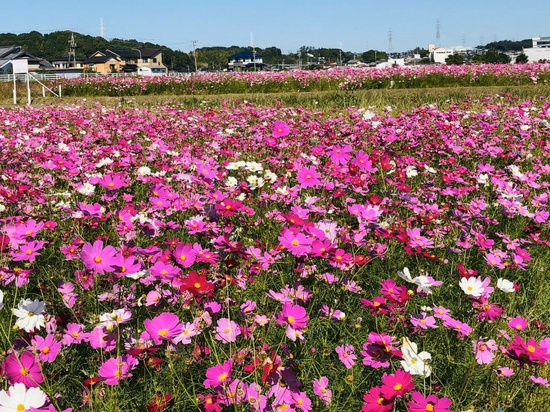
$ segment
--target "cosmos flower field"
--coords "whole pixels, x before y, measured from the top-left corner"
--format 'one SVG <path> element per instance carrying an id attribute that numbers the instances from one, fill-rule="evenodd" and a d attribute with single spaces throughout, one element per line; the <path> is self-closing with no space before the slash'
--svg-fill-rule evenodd
<path id="1" fill-rule="evenodd" d="M 301 70 L 274 72 L 243 72 L 229 73 L 225 72 L 203 73 L 196 75 L 143 77 L 135 76 L 114 77 L 105 76 L 58 80 L 50 84 L 55 90 L 60 85 L 63 96 L 132 96 L 165 94 L 206 95 L 236 93 L 312 92 L 317 91 L 349 91 L 392 88 L 400 89 L 445 87 L 547 85 L 550 81 L 550 63 L 545 63 L 522 64 L 442 65 L 399 66 L 380 69 L 374 68 L 336 68 L 328 71 L 318 70 Z"/>
<path id="2" fill-rule="evenodd" d="M 454 411 L 539 410 L 550 394 L 547 381 L 550 357 L 548 270 L 549 261 L 550 99 L 527 101 L 496 95 L 439 108 L 430 104 L 396 114 L 391 107 L 351 108 L 327 113 L 295 107 L 263 107 L 244 102 L 218 108 L 186 109 L 173 104 L 148 108 L 83 105 L 0 109 L 0 298 L 0 344 L 3 389 L 0 393 L 0 411 L 166 411 Z"/>

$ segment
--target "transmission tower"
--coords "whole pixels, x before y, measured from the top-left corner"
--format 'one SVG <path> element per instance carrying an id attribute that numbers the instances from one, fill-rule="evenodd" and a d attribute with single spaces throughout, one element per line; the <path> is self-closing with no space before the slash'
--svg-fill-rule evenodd
<path id="1" fill-rule="evenodd" d="M 392 30 L 390 27 L 388 34 L 388 55 L 392 55 L 391 54 L 393 51 L 393 39 Z"/>
<path id="2" fill-rule="evenodd" d="M 436 28 L 436 48 L 437 48 L 441 47 L 440 34 L 440 21 L 441 20 L 437 19 Z"/>
<path id="3" fill-rule="evenodd" d="M 69 41 L 68 63 L 68 67 L 75 67 L 76 65 L 76 48 L 77 46 L 74 38 L 74 34 L 75 33 L 71 32 L 71 37 Z M 72 62 L 71 64 L 71 60 L 72 58 Z"/>

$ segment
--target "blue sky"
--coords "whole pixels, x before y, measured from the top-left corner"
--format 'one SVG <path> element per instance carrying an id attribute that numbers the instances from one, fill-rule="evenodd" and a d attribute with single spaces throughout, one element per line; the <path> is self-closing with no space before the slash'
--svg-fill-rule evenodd
<path id="1" fill-rule="evenodd" d="M 519 40 L 539 36 L 550 36 L 550 0 L 390 0 L 382 1 L 360 0 L 283 0 L 265 1 L 238 0 L 216 1 L 200 0 L 189 1 L 129 0 L 95 1 L 32 0 L 24 3 L 3 1 L 0 32 L 18 34 L 34 30 L 44 33 L 60 30 L 69 30 L 95 36 L 100 35 L 100 18 L 103 22 L 105 37 L 149 41 L 187 52 L 192 49 L 192 41 L 197 40 L 197 47 L 218 46 L 250 46 L 252 32 L 254 45 L 258 47 L 278 47 L 285 53 L 295 52 L 301 46 L 325 47 L 360 53 L 372 48 L 384 51 L 389 50 L 389 31 L 392 30 L 392 51 L 405 51 L 418 46 L 427 48 L 428 43 L 436 43 L 436 26 L 439 18 L 441 46 L 472 46 L 497 40 Z"/>

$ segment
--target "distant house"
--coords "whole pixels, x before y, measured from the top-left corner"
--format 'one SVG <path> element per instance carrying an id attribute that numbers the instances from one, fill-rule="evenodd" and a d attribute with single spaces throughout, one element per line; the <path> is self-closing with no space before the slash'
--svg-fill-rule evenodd
<path id="1" fill-rule="evenodd" d="M 46 60 L 32 55 L 19 46 L 11 45 L 13 46 L 0 46 L 0 73 L 10 73 L 12 69 L 11 60 L 22 59 L 28 59 L 28 64 L 29 72 L 33 72 L 39 70 L 51 69 L 53 66 Z"/>
<path id="2" fill-rule="evenodd" d="M 263 62 L 263 56 L 255 52 L 251 51 L 245 51 L 228 56 L 228 62 L 227 66 L 229 71 L 240 71 L 247 70 L 251 68 L 255 68 L 258 70 L 262 70 L 266 66 Z"/>
<path id="3" fill-rule="evenodd" d="M 154 74 L 165 74 L 169 71 L 162 61 L 162 49 L 133 49 L 129 51 L 122 49 L 104 49 L 96 52 L 83 62 L 92 70 L 98 73 L 127 72 L 137 72 L 141 68 L 148 68 Z"/>
<path id="4" fill-rule="evenodd" d="M 532 38 L 532 48 L 523 48 L 523 53 L 527 55 L 529 62 L 537 62 L 543 60 L 550 61 L 550 35 L 545 37 L 538 37 Z"/>
<path id="5" fill-rule="evenodd" d="M 86 59 L 82 57 L 77 57 L 73 55 L 66 55 L 57 59 L 52 59 L 51 63 L 53 68 L 49 70 L 59 74 L 77 74 L 82 73 L 85 69 L 85 63 Z"/>

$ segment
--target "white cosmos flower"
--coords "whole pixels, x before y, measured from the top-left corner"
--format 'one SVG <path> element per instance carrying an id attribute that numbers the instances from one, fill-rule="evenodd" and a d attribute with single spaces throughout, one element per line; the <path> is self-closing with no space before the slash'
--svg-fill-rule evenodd
<path id="1" fill-rule="evenodd" d="M 414 281 L 412 277 L 408 268 L 406 267 L 404 267 L 403 271 L 398 271 L 398 276 L 410 283 L 414 283 Z"/>
<path id="2" fill-rule="evenodd" d="M 0 412 L 17 412 L 30 410 L 30 408 L 41 408 L 45 403 L 47 398 L 45 393 L 39 388 L 29 388 L 27 389 L 23 383 L 16 383 L 8 389 L 8 391 L 0 390 Z"/>
<path id="3" fill-rule="evenodd" d="M 506 279 L 500 278 L 499 278 L 497 282 L 497 288 L 507 293 L 511 293 L 515 292 L 514 285 L 514 283 Z"/>
<path id="4" fill-rule="evenodd" d="M 33 302 L 29 299 L 21 299 L 19 306 L 16 308 L 12 309 L 13 314 L 17 317 L 16 325 L 27 332 L 31 332 L 36 328 L 40 328 L 45 326 L 45 319 L 43 313 L 45 309 L 45 303 L 36 299 Z"/>
<path id="5" fill-rule="evenodd" d="M 415 166 L 413 165 L 408 165 L 406 169 L 406 176 L 410 178 L 410 177 L 414 177 L 418 175 L 418 172 Z"/>
<path id="6" fill-rule="evenodd" d="M 85 182 L 81 187 L 77 189 L 79 193 L 80 193 L 86 196 L 90 196 L 90 195 L 94 194 L 95 190 L 95 185 L 89 184 L 91 183 Z"/>
<path id="7" fill-rule="evenodd" d="M 1 310 L 4 306 L 4 295 L 3 291 L 0 290 L 0 308 Z"/>
<path id="8" fill-rule="evenodd" d="M 401 363 L 403 369 L 413 375 L 421 375 L 425 377 L 429 377 L 431 373 L 431 367 L 427 363 L 431 358 L 431 354 L 425 351 L 419 353 L 417 347 L 416 343 L 410 341 L 408 338 L 404 337 L 402 346 L 400 348 L 403 354 L 403 360 Z"/>
<path id="9" fill-rule="evenodd" d="M 465 278 L 460 279 L 459 285 L 461 288 L 467 295 L 475 297 L 479 297 L 483 294 L 484 290 L 483 283 L 479 277 L 471 277 L 467 279 Z"/>

